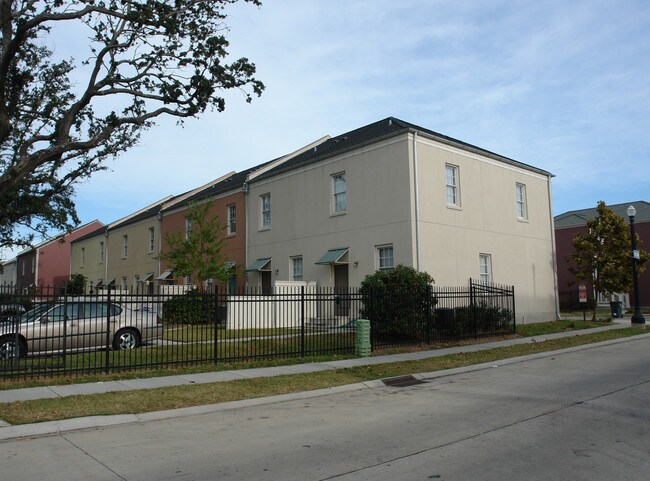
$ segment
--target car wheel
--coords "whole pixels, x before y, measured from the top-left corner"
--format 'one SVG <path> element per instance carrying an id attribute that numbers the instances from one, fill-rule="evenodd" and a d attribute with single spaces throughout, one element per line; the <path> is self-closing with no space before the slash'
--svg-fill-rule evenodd
<path id="1" fill-rule="evenodd" d="M 21 339 L 16 340 L 15 336 L 5 336 L 0 339 L 0 360 L 5 360 L 12 359 L 21 358 L 25 356 L 27 352 L 27 348 L 23 340 Z"/>
<path id="2" fill-rule="evenodd" d="M 113 348 L 117 350 L 123 350 L 137 348 L 140 344 L 140 338 L 138 332 L 134 329 L 128 328 L 119 330 L 115 335 L 113 341 Z"/>

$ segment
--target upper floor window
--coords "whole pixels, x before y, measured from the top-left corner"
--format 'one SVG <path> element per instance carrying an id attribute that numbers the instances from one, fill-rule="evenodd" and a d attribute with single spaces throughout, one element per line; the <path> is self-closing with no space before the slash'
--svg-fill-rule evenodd
<path id="1" fill-rule="evenodd" d="M 388 272 L 394 268 L 394 253 L 392 244 L 387 246 L 381 246 L 377 247 L 377 260 L 378 270 L 384 272 Z"/>
<path id="2" fill-rule="evenodd" d="M 31 272 L 32 274 L 35 273 L 36 261 L 36 257 L 34 256 L 31 261 Z"/>
<path id="3" fill-rule="evenodd" d="M 122 236 L 123 240 L 123 245 L 122 258 L 126 258 L 128 254 L 128 235 L 124 235 Z"/>
<path id="4" fill-rule="evenodd" d="M 187 216 L 185 220 L 185 228 L 186 226 L 185 232 L 185 236 L 186 240 L 191 238 L 193 225 L 192 224 L 192 217 Z"/>
<path id="5" fill-rule="evenodd" d="M 149 253 L 154 252 L 155 248 L 155 231 L 154 227 L 150 227 L 148 230 L 149 234 Z"/>
<path id="6" fill-rule="evenodd" d="M 291 263 L 292 281 L 303 281 L 303 257 L 301 256 L 291 257 Z"/>
<path id="7" fill-rule="evenodd" d="M 527 211 L 526 190 L 525 184 L 516 183 L 516 207 L 517 215 L 518 219 L 528 219 Z"/>
<path id="8" fill-rule="evenodd" d="M 25 276 L 26 266 L 26 260 L 22 260 L 22 262 L 21 275 Z"/>
<path id="9" fill-rule="evenodd" d="M 100 240 L 99 245 L 100 263 L 103 263 L 105 254 L 104 251 L 104 242 Z"/>
<path id="10" fill-rule="evenodd" d="M 236 233 L 236 204 L 232 204 L 227 206 L 228 220 L 227 229 L 228 235 L 232 235 Z"/>
<path id="11" fill-rule="evenodd" d="M 81 253 L 80 266 L 83 267 L 84 267 L 85 263 L 85 249 L 83 246 L 81 249 Z"/>
<path id="12" fill-rule="evenodd" d="M 486 283 L 492 282 L 492 274 L 491 259 L 491 255 L 487 254 L 480 254 L 479 258 L 480 278 L 481 282 Z"/>
<path id="13" fill-rule="evenodd" d="M 260 197 L 261 209 L 261 215 L 260 224 L 261 228 L 271 228 L 271 198 L 270 193 L 266 193 L 268 194 L 264 194 Z"/>
<path id="14" fill-rule="evenodd" d="M 341 213 L 346 212 L 347 208 L 347 203 L 346 196 L 347 190 L 345 173 L 340 173 L 332 176 L 332 190 L 333 194 L 332 213 Z"/>
<path id="15" fill-rule="evenodd" d="M 459 176 L 459 170 L 458 166 L 446 164 L 445 168 L 446 182 L 446 191 L 447 205 L 460 206 Z"/>

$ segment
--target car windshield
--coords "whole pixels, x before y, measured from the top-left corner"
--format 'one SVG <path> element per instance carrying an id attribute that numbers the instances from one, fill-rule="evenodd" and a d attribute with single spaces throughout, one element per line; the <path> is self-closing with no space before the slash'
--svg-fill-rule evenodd
<path id="1" fill-rule="evenodd" d="M 44 303 L 45 304 L 40 304 L 20 316 L 20 322 L 27 322 L 32 321 L 41 316 L 42 312 L 43 313 L 52 307 L 52 304 Z"/>

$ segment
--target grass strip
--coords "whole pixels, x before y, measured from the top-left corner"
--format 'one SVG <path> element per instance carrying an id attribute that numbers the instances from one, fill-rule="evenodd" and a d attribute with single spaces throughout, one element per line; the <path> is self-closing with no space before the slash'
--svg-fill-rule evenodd
<path id="1" fill-rule="evenodd" d="M 638 328 L 622 329 L 497 348 L 475 352 L 460 353 L 414 361 L 405 361 L 329 371 L 217 383 L 166 387 L 154 389 L 75 396 L 0 404 L 0 419 L 12 424 L 20 424 L 49 421 L 87 416 L 141 413 L 232 401 L 318 389 L 419 372 L 429 372 L 477 364 L 542 352 L 550 351 L 642 334 L 649 330 Z"/>

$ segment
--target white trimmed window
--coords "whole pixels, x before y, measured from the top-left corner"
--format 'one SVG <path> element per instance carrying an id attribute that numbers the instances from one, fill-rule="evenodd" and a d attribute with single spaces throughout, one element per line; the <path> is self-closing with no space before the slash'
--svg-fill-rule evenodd
<path id="1" fill-rule="evenodd" d="M 480 278 L 481 282 L 486 283 L 492 282 L 492 270 L 491 255 L 487 254 L 480 254 L 479 256 Z"/>
<path id="2" fill-rule="evenodd" d="M 191 238 L 193 226 L 192 219 L 192 217 L 188 216 L 185 220 L 185 228 L 186 226 L 185 233 L 185 237 L 187 241 Z"/>
<path id="3" fill-rule="evenodd" d="M 80 266 L 83 267 L 85 266 L 85 249 L 83 246 L 81 249 L 81 253 Z"/>
<path id="4" fill-rule="evenodd" d="M 263 230 L 271 227 L 271 197 L 270 193 L 267 193 L 260 196 L 261 217 L 260 220 L 260 226 Z"/>
<path id="5" fill-rule="evenodd" d="M 234 235 L 236 232 L 236 204 L 232 204 L 227 206 L 228 222 L 227 229 L 228 235 Z"/>
<path id="6" fill-rule="evenodd" d="M 303 281 L 303 257 L 301 256 L 291 257 L 291 263 L 292 281 Z"/>
<path id="7" fill-rule="evenodd" d="M 347 190 L 345 173 L 339 173 L 332 176 L 332 190 L 333 194 L 332 205 L 332 212 L 336 214 L 337 213 L 343 213 L 347 211 Z"/>
<path id="8" fill-rule="evenodd" d="M 123 247 L 122 258 L 126 258 L 128 254 L 128 235 L 124 235 L 122 236 L 123 240 Z"/>
<path id="9" fill-rule="evenodd" d="M 388 245 L 384 246 L 377 246 L 377 262 L 378 270 L 384 272 L 388 272 L 394 268 L 394 253 L 392 245 Z"/>
<path id="10" fill-rule="evenodd" d="M 127 278 L 128 277 L 124 276 L 122 277 L 121 278 L 121 289 L 125 291 L 129 290 L 128 289 L 128 283 Z"/>
<path id="11" fill-rule="evenodd" d="M 192 274 L 185 276 L 185 285 L 192 285 Z"/>
<path id="12" fill-rule="evenodd" d="M 103 263 L 105 254 L 104 251 L 104 242 L 102 241 L 100 242 L 99 243 L 99 249 L 100 259 L 100 263 Z"/>
<path id="13" fill-rule="evenodd" d="M 153 226 L 148 229 L 149 233 L 149 251 L 150 253 L 154 252 L 155 248 L 155 230 Z"/>
<path id="14" fill-rule="evenodd" d="M 459 174 L 459 170 L 458 166 L 446 164 L 445 168 L 446 194 L 447 204 L 454 206 L 460 206 Z"/>
<path id="15" fill-rule="evenodd" d="M 526 188 L 525 184 L 516 183 L 516 204 L 517 218 L 525 220 L 528 219 L 527 209 L 526 192 Z"/>

